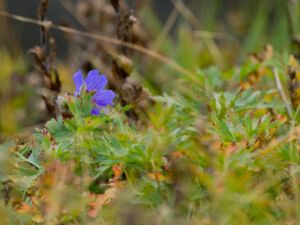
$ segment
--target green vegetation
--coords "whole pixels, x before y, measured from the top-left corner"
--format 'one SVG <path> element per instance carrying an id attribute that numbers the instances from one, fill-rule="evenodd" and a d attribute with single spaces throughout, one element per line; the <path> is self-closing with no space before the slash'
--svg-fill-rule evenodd
<path id="1" fill-rule="evenodd" d="M 251 22 L 247 19 L 249 31 L 241 40 L 226 40 L 220 33 L 195 30 L 193 20 L 180 23 L 174 36 L 169 35 L 167 26 L 162 27 L 148 6 L 142 7 L 140 14 L 151 35 L 163 30 L 149 46 L 163 53 L 153 56 L 153 52 L 128 54 L 128 49 L 99 47 L 102 51 L 93 51 L 100 40 L 90 39 L 86 52 L 75 49 L 69 61 L 77 59 L 83 63 L 77 66 L 86 70 L 86 64 L 105 72 L 109 81 L 109 86 L 117 95 L 114 106 L 110 106 L 97 116 L 90 114 L 93 107 L 93 91 L 87 92 L 84 85 L 76 97 L 71 83 L 71 76 L 77 69 L 62 63 L 55 67 L 51 47 L 41 55 L 43 43 L 31 51 L 35 58 L 36 73 L 46 80 L 39 91 L 48 107 L 49 113 L 57 112 L 44 118 L 48 122 L 39 125 L 34 111 L 21 124 L 14 123 L 12 127 L 7 126 L 9 120 L 14 120 L 2 109 L 0 124 L 6 139 L 0 147 L 0 224 L 19 225 L 55 224 L 64 225 L 110 225 L 205 224 L 235 225 L 246 224 L 265 225 L 300 224 L 300 130 L 299 101 L 300 67 L 297 62 L 297 48 L 289 40 L 291 34 L 285 26 L 288 18 L 279 11 L 282 1 L 274 1 L 273 15 L 279 17 L 278 24 L 286 30 L 272 29 L 270 42 L 257 38 L 271 23 L 264 15 L 271 8 L 264 0 L 257 7 L 255 17 Z M 6 67 L 1 67 L 1 98 L 8 90 L 3 85 L 14 69 L 24 75 L 27 67 L 25 60 L 12 61 L 6 52 L 2 54 Z M 30 90 L 30 82 L 25 82 L 26 95 L 21 97 L 17 95 L 8 96 L 2 104 L 12 106 L 4 110 L 12 111 L 17 108 L 26 108 L 25 102 L 29 101 L 33 110 L 35 90 Z M 215 17 L 222 1 L 215 1 L 208 6 L 210 14 L 200 19 L 209 31 L 215 27 Z M 230 15 L 240 18 L 248 15 L 244 8 L 251 8 L 249 2 Z M 58 94 L 60 88 L 56 72 L 60 73 L 59 77 L 62 82 L 62 91 Z M 27 124 L 36 124 L 34 130 L 26 131 Z M 22 133 L 7 138 L 7 135 L 18 130 Z M 129 21 L 123 18 L 118 28 Z M 51 102 L 53 96 L 47 92 L 60 95 Z M 49 109 L 54 101 L 59 107 Z M 292 15 L 299 18 L 294 6 Z M 120 34 L 115 40 L 124 41 Z M 49 67 L 43 68 L 45 62 L 49 63 Z M 79 46 L 75 41 L 71 46 Z"/>

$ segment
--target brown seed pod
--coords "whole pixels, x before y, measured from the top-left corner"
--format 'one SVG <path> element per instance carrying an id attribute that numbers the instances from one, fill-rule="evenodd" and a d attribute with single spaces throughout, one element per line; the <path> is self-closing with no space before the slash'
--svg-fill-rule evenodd
<path id="1" fill-rule="evenodd" d="M 296 59 L 292 56 L 290 56 L 288 70 L 287 72 L 290 78 L 289 90 L 290 92 L 291 100 L 293 107 L 295 110 L 297 109 L 300 102 L 300 67 Z"/>

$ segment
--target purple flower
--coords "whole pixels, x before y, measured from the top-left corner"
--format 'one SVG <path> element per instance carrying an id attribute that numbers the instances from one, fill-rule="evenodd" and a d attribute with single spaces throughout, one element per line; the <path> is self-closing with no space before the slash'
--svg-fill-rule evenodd
<path id="1" fill-rule="evenodd" d="M 85 85 L 87 91 L 89 92 L 93 92 L 94 94 L 92 98 L 92 101 L 95 105 L 91 112 L 92 115 L 99 115 L 100 111 L 103 109 L 105 110 L 106 106 L 111 105 L 113 105 L 113 99 L 114 99 L 116 95 L 112 90 L 108 90 L 104 89 L 107 84 L 107 79 L 105 75 L 100 75 L 98 71 L 97 70 L 93 70 L 88 73 L 88 74 L 85 81 L 81 71 L 76 72 L 73 77 L 76 89 L 75 90 L 75 96 L 79 96 L 82 86 Z"/>

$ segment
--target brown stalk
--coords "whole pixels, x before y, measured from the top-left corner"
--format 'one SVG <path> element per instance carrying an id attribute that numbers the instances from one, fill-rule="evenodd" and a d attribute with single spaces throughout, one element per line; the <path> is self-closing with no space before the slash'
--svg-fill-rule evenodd
<path id="1" fill-rule="evenodd" d="M 129 118 L 133 120 L 137 120 L 139 116 L 139 112 L 145 113 L 146 109 L 152 102 L 150 95 L 140 84 L 130 77 L 133 68 L 133 64 L 131 60 L 132 53 L 131 49 L 125 46 L 120 46 L 113 55 L 112 69 L 114 80 L 116 80 L 115 87 L 120 96 L 122 104 L 125 105 L 131 104 L 135 107 L 127 113 Z M 132 36 L 133 38 L 133 27 L 137 20 L 134 16 L 132 10 L 121 10 L 118 0 L 114 1 L 112 0 L 111 3 L 117 15 L 116 33 L 118 40 L 128 43 L 133 43 Z"/>
<path id="2" fill-rule="evenodd" d="M 38 10 L 37 15 L 40 22 L 44 24 L 40 28 L 40 45 L 36 46 L 29 50 L 29 53 L 33 55 L 35 61 L 34 65 L 37 70 L 39 74 L 42 78 L 44 87 L 47 91 L 41 94 L 45 104 L 48 111 L 51 116 L 56 116 L 57 112 L 56 99 L 61 90 L 61 83 L 58 72 L 54 66 L 54 62 L 56 58 L 57 48 L 55 40 L 49 32 L 51 27 L 51 22 L 45 20 L 46 15 L 50 1 L 48 0 L 41 0 Z"/>

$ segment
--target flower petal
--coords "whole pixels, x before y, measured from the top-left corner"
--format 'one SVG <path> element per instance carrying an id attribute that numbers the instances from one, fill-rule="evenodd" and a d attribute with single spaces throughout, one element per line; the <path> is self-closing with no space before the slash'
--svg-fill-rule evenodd
<path id="1" fill-rule="evenodd" d="M 101 110 L 101 108 L 99 107 L 94 107 L 91 112 L 92 115 L 99 115 L 99 114 Z"/>
<path id="2" fill-rule="evenodd" d="M 113 99 L 114 99 L 116 95 L 113 91 L 109 90 L 99 90 L 101 91 L 97 91 L 95 95 L 93 96 L 93 100 L 98 106 L 102 106 L 104 107 L 108 105 L 113 105 Z"/>
<path id="3" fill-rule="evenodd" d="M 74 75 L 73 78 L 75 85 L 75 95 L 79 95 L 80 91 L 81 88 L 84 83 L 84 79 L 81 71 L 77 71 Z"/>
<path id="4" fill-rule="evenodd" d="M 93 70 L 89 72 L 86 79 L 87 90 L 90 91 L 97 91 L 102 89 L 106 86 L 107 82 L 107 78 L 103 75 L 99 75 L 99 72 L 97 70 Z"/>
<path id="5" fill-rule="evenodd" d="M 107 108 L 102 106 L 97 106 L 93 108 L 91 112 L 91 115 L 96 115 L 96 116 L 100 114 L 101 110 L 103 112 L 101 113 L 107 114 L 109 112 Z"/>

